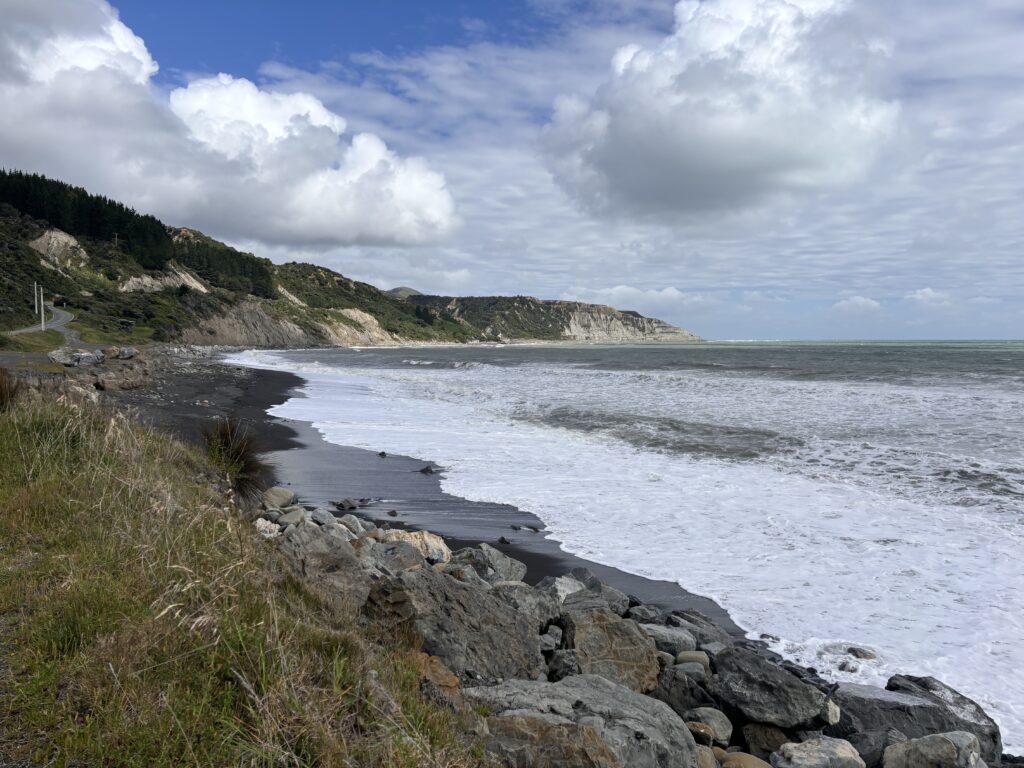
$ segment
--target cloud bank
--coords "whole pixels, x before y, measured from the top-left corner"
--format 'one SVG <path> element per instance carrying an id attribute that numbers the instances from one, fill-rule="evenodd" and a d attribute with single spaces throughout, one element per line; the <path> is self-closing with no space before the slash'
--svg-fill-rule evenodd
<path id="1" fill-rule="evenodd" d="M 609 77 L 592 98 L 569 96 L 558 99 L 544 138 L 549 165 L 559 185 L 590 211 L 665 216 L 729 209 L 741 209 L 776 197 L 833 188 L 862 179 L 897 128 L 898 105 L 874 94 L 869 76 L 884 47 L 861 37 L 839 0 L 719 0 L 715 2 L 684 0 L 676 5 L 675 31 L 655 46 L 626 45 L 613 55 Z"/>
<path id="2" fill-rule="evenodd" d="M 309 93 L 279 93 L 227 74 L 194 79 L 164 96 L 151 82 L 158 68 L 142 40 L 119 20 L 115 11 L 102 0 L 38 2 L 5 3 L 5 30 L 0 37 L 0 162 L 3 166 L 38 170 L 130 202 L 171 222 L 187 223 L 225 238 L 274 244 L 335 246 L 357 244 L 412 245 L 444 240 L 459 223 L 445 178 L 422 159 L 400 157 L 378 136 L 364 131 L 346 138 L 346 121 Z"/>

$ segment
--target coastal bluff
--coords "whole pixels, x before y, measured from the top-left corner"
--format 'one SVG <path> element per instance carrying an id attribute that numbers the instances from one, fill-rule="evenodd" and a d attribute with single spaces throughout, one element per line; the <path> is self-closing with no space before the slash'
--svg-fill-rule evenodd
<path id="1" fill-rule="evenodd" d="M 976 703 L 934 678 L 896 675 L 883 688 L 825 681 L 814 671 L 781 659 L 758 642 L 732 637 L 700 612 L 647 605 L 602 582 L 584 568 L 525 584 L 527 566 L 487 543 L 452 550 L 443 538 L 428 531 L 387 528 L 357 515 L 365 501 L 341 499 L 331 509 L 304 506 L 292 488 L 276 487 L 266 491 L 251 515 L 255 531 L 276 545 L 293 573 L 327 596 L 340 614 L 413 631 L 424 651 L 423 692 L 475 720 L 474 731 L 495 763 L 516 768 L 590 766 L 645 768 L 979 768 L 1017 761 L 1003 754 L 999 727 Z M 851 660 L 871 651 L 851 646 Z"/>

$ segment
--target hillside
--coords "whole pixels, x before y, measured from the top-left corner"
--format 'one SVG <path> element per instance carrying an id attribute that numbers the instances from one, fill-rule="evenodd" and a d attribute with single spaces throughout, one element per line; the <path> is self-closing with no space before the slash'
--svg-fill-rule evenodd
<path id="1" fill-rule="evenodd" d="M 470 326 L 481 330 L 486 336 L 511 341 L 539 340 L 556 341 L 600 342 L 650 341 L 681 342 L 699 341 L 698 337 L 660 320 L 645 317 L 635 312 L 618 310 L 607 306 L 567 301 L 544 301 L 529 297 L 455 297 L 412 295 L 407 300 L 415 305 L 450 315 Z"/>
<path id="2" fill-rule="evenodd" d="M 112 200 L 38 175 L 0 170 L 0 330 L 26 326 L 34 321 L 32 283 L 42 284 L 47 296 L 77 315 L 73 326 L 87 343 L 139 343 L 153 341 L 242 346 L 289 347 L 509 340 L 618 341 L 689 341 L 695 338 L 665 323 L 607 307 L 515 297 L 460 298 L 427 296 L 406 288 L 385 292 L 320 266 L 298 263 L 276 265 L 267 259 L 237 250 L 192 229 L 171 227 Z M 0 335 L 0 347 L 12 344 Z"/>

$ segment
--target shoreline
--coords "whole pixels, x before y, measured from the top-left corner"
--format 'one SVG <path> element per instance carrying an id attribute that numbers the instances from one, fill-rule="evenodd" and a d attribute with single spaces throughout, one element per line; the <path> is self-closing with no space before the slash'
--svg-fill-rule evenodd
<path id="1" fill-rule="evenodd" d="M 430 460 L 392 454 L 383 460 L 374 452 L 327 442 L 310 423 L 269 416 L 267 410 L 290 399 L 305 380 L 294 373 L 237 366 L 222 360 L 220 356 L 192 358 L 171 354 L 174 365 L 155 365 L 151 385 L 139 390 L 110 393 L 115 399 L 137 409 L 144 420 L 191 441 L 198 441 L 201 428 L 214 416 L 237 416 L 252 427 L 258 449 L 272 468 L 276 483 L 295 489 L 304 505 L 333 507 L 329 502 L 345 498 L 382 500 L 354 511 L 377 524 L 413 530 L 428 530 L 445 538 L 453 549 L 486 542 L 528 566 L 527 581 L 533 583 L 547 576 L 559 576 L 574 568 L 585 567 L 603 582 L 665 610 L 694 609 L 702 612 L 735 639 L 746 639 L 746 633 L 714 600 L 690 593 L 674 582 L 648 579 L 562 551 L 558 542 L 545 537 L 543 520 L 513 506 L 470 501 L 441 491 L 440 473 L 426 474 L 419 472 Z"/>

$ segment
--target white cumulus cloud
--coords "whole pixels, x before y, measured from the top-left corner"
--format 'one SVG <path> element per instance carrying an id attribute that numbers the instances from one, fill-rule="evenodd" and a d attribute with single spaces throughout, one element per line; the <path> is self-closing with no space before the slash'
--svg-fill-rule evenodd
<path id="1" fill-rule="evenodd" d="M 227 74 L 194 79 L 165 97 L 150 82 L 158 67 L 141 39 L 119 20 L 116 13 L 104 0 L 56 0 L 43 4 L 11 0 L 0 36 L 0 112 L 9 117 L 0 121 L 0 165 L 43 172 L 122 200 L 174 223 L 187 224 L 231 240 L 280 245 L 406 245 L 443 241 L 459 223 L 445 178 L 422 159 L 402 157 L 371 132 L 346 136 L 346 120 L 307 92 L 282 93 Z"/>
<path id="2" fill-rule="evenodd" d="M 945 292 L 932 289 L 931 287 L 925 287 L 906 294 L 904 299 L 918 306 L 931 308 L 947 306 L 951 304 L 949 294 Z"/>
<path id="3" fill-rule="evenodd" d="M 884 47 L 858 35 L 856 24 L 842 23 L 846 4 L 840 0 L 683 0 L 677 4 L 675 31 L 657 46 L 623 46 L 612 59 L 609 80 L 591 97 L 560 97 L 544 136 L 549 164 L 557 182 L 589 210 L 669 215 L 695 211 L 744 208 L 778 195 L 832 188 L 862 179 L 897 126 L 898 105 L 873 94 L 869 75 L 874 61 L 884 55 Z"/>

